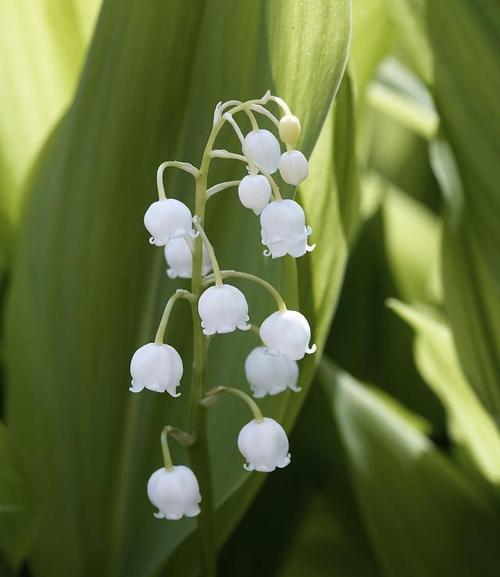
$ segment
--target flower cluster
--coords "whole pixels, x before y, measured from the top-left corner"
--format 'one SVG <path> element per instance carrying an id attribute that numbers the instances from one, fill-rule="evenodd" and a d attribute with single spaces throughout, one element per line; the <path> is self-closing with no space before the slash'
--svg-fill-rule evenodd
<path id="1" fill-rule="evenodd" d="M 192 327 L 196 341 L 206 348 L 206 337 L 251 329 L 248 304 L 243 291 L 224 281 L 229 278 L 249 279 L 267 289 L 276 302 L 277 310 L 268 316 L 256 330 L 262 342 L 246 357 L 245 374 L 254 398 L 278 394 L 286 390 L 300 391 L 298 361 L 315 350 L 315 346 L 310 346 L 311 330 L 307 319 L 298 311 L 288 310 L 279 292 L 263 279 L 245 272 L 221 270 L 213 248 L 203 228 L 205 205 L 209 198 L 222 190 L 236 186 L 241 204 L 260 218 L 262 244 L 267 247 L 263 255 L 278 258 L 287 255 L 298 258 L 314 248 L 307 243 L 312 229 L 307 226 L 303 209 L 295 200 L 281 197 L 280 188 L 273 175 L 278 171 L 285 183 L 297 186 L 308 176 L 308 163 L 304 155 L 294 147 L 300 136 L 301 124 L 283 100 L 267 92 L 261 99 L 246 102 L 232 101 L 218 104 L 215 110 L 213 128 L 199 169 L 187 163 L 172 161 L 162 163 L 157 172 L 158 198 L 146 211 L 143 222 L 151 235 L 150 243 L 164 248 L 168 277 L 173 278 L 192 279 L 191 291 L 179 289 L 168 300 L 154 341 L 139 348 L 132 357 L 130 368 L 132 379 L 130 391 L 137 393 L 146 389 L 156 392 L 166 392 L 175 398 L 183 375 L 183 362 L 176 349 L 164 342 L 165 332 L 174 303 L 179 299 L 186 299 L 196 311 L 199 325 Z M 288 438 L 282 426 L 274 420 L 263 416 L 254 400 L 242 390 L 221 386 L 206 393 L 203 382 L 192 381 L 193 414 L 206 409 L 222 392 L 239 396 L 251 408 L 254 418 L 241 429 L 237 443 L 248 471 L 270 472 L 288 465 L 290 461 Z M 147 491 L 150 500 L 158 509 L 157 517 L 171 519 L 198 515 L 201 498 L 198 479 L 189 467 L 172 465 L 167 438 L 173 429 L 166 426 L 161 438 L 165 466 L 153 473 L 148 482 Z M 196 213 L 194 217 L 185 203 L 166 197 L 162 174 L 169 166 L 189 172 L 196 181 Z M 213 158 L 231 158 L 245 162 L 247 174 L 237 181 L 225 182 L 207 188 L 208 167 Z M 213 150 L 213 143 L 224 124 L 231 126 L 240 141 L 241 151 Z M 258 126 L 257 115 L 265 116 L 275 125 L 286 150 L 282 152 L 280 142 L 272 132 Z M 176 430 L 175 438 L 188 447 L 198 442 L 199 430 L 183 433 Z M 243 111 L 250 120 L 251 128 L 245 136 L 234 117 Z M 279 120 L 265 107 L 272 102 L 277 103 L 283 113 Z M 195 367 L 204 360 L 195 347 L 194 361 Z"/>

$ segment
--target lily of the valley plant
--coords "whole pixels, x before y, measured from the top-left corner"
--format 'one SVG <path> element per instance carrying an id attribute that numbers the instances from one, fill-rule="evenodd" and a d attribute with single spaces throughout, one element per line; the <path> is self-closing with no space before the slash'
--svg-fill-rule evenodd
<path id="1" fill-rule="evenodd" d="M 265 287 L 277 304 L 277 310 L 264 320 L 259 331 L 262 344 L 250 352 L 245 363 L 246 378 L 255 399 L 289 390 L 298 391 L 298 361 L 316 349 L 310 345 L 311 331 L 307 320 L 300 312 L 289 310 L 279 292 L 262 278 L 242 271 L 221 270 L 213 247 L 208 239 L 203 226 L 207 201 L 222 190 L 236 187 L 242 204 L 260 217 L 262 242 L 265 246 L 264 255 L 273 259 L 285 256 L 300 257 L 314 248 L 307 243 L 312 230 L 306 225 L 304 211 L 295 200 L 282 198 L 279 185 L 273 176 L 278 170 L 284 182 L 297 186 L 308 176 L 308 163 L 303 154 L 293 148 L 300 135 L 300 123 L 283 100 L 267 92 L 262 98 L 245 102 L 230 101 L 216 105 L 213 123 L 199 168 L 185 162 L 167 161 L 159 166 L 157 174 L 158 200 L 149 207 L 144 217 L 144 224 L 151 235 L 150 243 L 164 248 L 168 277 L 192 278 L 191 291 L 179 289 L 168 299 L 154 341 L 136 350 L 131 362 L 132 392 L 138 393 L 146 389 L 157 392 L 167 392 L 173 397 L 179 396 L 183 370 L 182 358 L 174 348 L 164 342 L 166 327 L 175 302 L 183 298 L 191 304 L 193 319 L 193 378 L 190 391 L 191 429 L 188 433 L 167 425 L 160 434 L 164 465 L 152 474 L 147 485 L 148 498 L 159 511 L 155 514 L 158 518 L 175 519 L 200 515 L 200 527 L 204 543 L 206 574 L 212 574 L 214 542 L 213 529 L 213 508 L 204 413 L 222 392 L 236 395 L 248 405 L 254 417 L 240 431 L 237 442 L 247 471 L 270 472 L 290 464 L 289 442 L 283 427 L 275 420 L 263 416 L 256 402 L 242 389 L 221 386 L 205 391 L 205 370 L 208 338 L 215 335 L 250 329 L 248 304 L 243 292 L 225 280 L 233 278 L 245 279 Z M 168 166 L 183 170 L 193 176 L 195 183 L 195 215 L 179 200 L 166 197 L 163 175 Z M 238 181 L 223 182 L 207 188 L 208 173 L 213 158 L 242 160 L 248 173 Z M 241 145 L 241 153 L 214 149 L 217 136 L 225 124 L 235 131 Z M 168 445 L 169 435 L 189 448 L 191 467 L 173 465 Z M 259 127 L 258 120 L 262 115 L 271 120 L 286 148 L 283 153 L 278 139 L 271 131 Z M 237 120 L 246 114 L 253 128 L 244 136 Z M 276 103 L 282 114 L 279 119 L 266 107 Z"/>

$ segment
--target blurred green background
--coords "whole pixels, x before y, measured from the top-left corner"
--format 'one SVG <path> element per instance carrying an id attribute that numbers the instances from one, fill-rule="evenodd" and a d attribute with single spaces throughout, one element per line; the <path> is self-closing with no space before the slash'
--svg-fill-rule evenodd
<path id="1" fill-rule="evenodd" d="M 318 247 L 294 266 L 287 258 L 271 262 L 262 256 L 258 219 L 244 211 L 233 193 L 224 192 L 208 206 L 208 231 L 222 265 L 258 274 L 274 284 L 310 319 L 319 353 L 300 362 L 302 393 L 264 399 L 261 407 L 291 430 L 292 465 L 269 476 L 245 472 L 234 442 L 247 414 L 233 399 L 219 403 L 210 413 L 209 434 L 216 502 L 220 576 L 303 577 L 494 577 L 500 565 L 500 134 L 500 4 L 495 0 L 105 0 L 0 0 L 0 270 L 1 360 L 0 383 L 0 577 L 193 577 L 200 574 L 200 553 L 195 521 L 158 522 L 145 495 L 145 481 L 161 461 L 158 436 L 163 424 L 186 425 L 188 393 L 176 400 L 148 392 L 134 397 L 128 392 L 130 355 L 151 338 L 166 298 L 180 285 L 166 277 L 162 254 L 149 246 L 141 217 L 155 195 L 155 168 L 166 158 L 198 163 L 218 100 L 259 98 L 268 88 L 286 100 L 302 122 L 301 150 L 310 158 L 310 176 L 298 192 Z M 210 349 L 209 384 L 246 387 L 242 363 L 255 342 L 250 334 L 216 338 Z M 189 314 L 179 306 L 170 338 L 185 360 L 184 392 L 188 388 L 191 351 Z M 168 192 L 193 206 L 192 183 L 184 175 L 167 177 Z M 257 289 L 243 285 L 256 324 L 273 309 Z M 221 161 L 214 175 L 219 181 L 237 178 L 241 168 Z M 228 132 L 219 148 L 235 149 L 236 139 Z M 187 453 L 175 447 L 174 458 L 187 464 Z"/>

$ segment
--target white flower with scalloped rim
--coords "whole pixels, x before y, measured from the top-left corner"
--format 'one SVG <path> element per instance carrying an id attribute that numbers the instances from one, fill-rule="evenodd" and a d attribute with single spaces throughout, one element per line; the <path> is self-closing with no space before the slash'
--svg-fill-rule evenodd
<path id="1" fill-rule="evenodd" d="M 271 201 L 264 209 L 260 216 L 262 243 L 268 247 L 264 254 L 273 258 L 278 258 L 288 254 L 294 257 L 299 257 L 313 250 L 315 245 L 310 246 L 307 242 L 308 237 L 312 233 L 312 229 L 305 225 L 305 214 L 301 206 L 296 202 L 290 199 Z"/>
<path id="2" fill-rule="evenodd" d="M 211 286 L 203 292 L 198 302 L 198 311 L 202 321 L 201 324 L 205 335 L 211 335 L 217 333 L 221 334 L 233 332 L 238 328 L 242 330 L 247 330 L 251 327 L 248 323 L 249 318 L 248 311 L 248 305 L 244 294 L 238 289 L 232 285 L 224 284 L 220 286 Z"/>
<path id="3" fill-rule="evenodd" d="M 146 228 L 151 234 L 150 243 L 159 246 L 163 246 L 172 239 L 188 234 L 191 230 L 192 216 L 188 207 L 181 202 L 175 199 L 170 198 L 156 201 L 150 205 L 145 214 L 144 219 L 144 224 Z"/>
<path id="4" fill-rule="evenodd" d="M 289 443 L 286 433 L 280 424 L 273 419 L 269 418 L 264 418 L 261 420 L 253 420 L 246 424 L 241 430 L 238 437 L 238 447 L 247 462 L 243 465 L 247 471 L 271 472 L 278 468 L 286 467 L 290 462 Z"/>
<path id="5" fill-rule="evenodd" d="M 148 497 L 152 504 L 158 508 L 158 512 L 153 515 L 158 518 L 163 518 L 171 520 L 178 520 L 184 516 L 189 517 L 194 517 L 200 513 L 199 503 L 201 502 L 201 498 L 198 481 L 191 469 L 182 465 L 180 465 L 168 470 L 164 468 L 159 469 L 152 474 L 147 483 L 147 491 Z"/>
<path id="6" fill-rule="evenodd" d="M 299 360 L 303 358 L 306 353 L 311 354 L 316 351 L 316 345 L 310 347 L 311 331 L 308 321 L 302 314 L 296 311 L 288 310 L 286 311 L 277 311 L 266 318 L 262 324 L 259 331 L 260 337 L 271 353 L 276 354 L 280 354 L 290 360 Z"/>
<path id="7" fill-rule="evenodd" d="M 259 174 L 257 175 L 246 175 L 241 181 L 238 187 L 238 193 L 241 203 L 247 208 L 251 209 L 257 215 L 259 215 L 269 202 L 271 195 L 271 186 L 268 180 L 264 175 Z"/>
<path id="8" fill-rule="evenodd" d="M 193 257 L 192 248 L 193 242 L 191 236 L 172 238 L 165 246 L 164 251 L 165 259 L 168 266 L 167 271 L 167 275 L 171 278 L 185 278 L 187 279 L 192 277 L 192 267 Z M 207 275 L 212 269 L 208 254 L 205 246 L 203 244 L 203 252 L 202 275 Z"/>
<path id="9" fill-rule="evenodd" d="M 308 162 L 303 153 L 297 150 L 290 150 L 281 155 L 279 167 L 280 173 L 284 181 L 289 184 L 297 186 L 307 178 L 308 174 Z"/>
<path id="10" fill-rule="evenodd" d="M 134 354 L 131 360 L 130 367 L 130 371 L 132 379 L 130 391 L 136 393 L 140 392 L 145 388 L 157 392 L 168 392 L 171 396 L 176 397 L 180 395 L 176 390 L 179 384 L 183 374 L 183 365 L 181 357 L 178 353 L 172 346 L 161 343 L 149 343 L 139 348 Z"/>
<path id="11" fill-rule="evenodd" d="M 272 174 L 278 169 L 281 153 L 280 144 L 276 137 L 269 131 L 265 129 L 253 130 L 246 135 L 244 140 L 246 149 L 250 158 L 268 174 Z"/>
<path id="12" fill-rule="evenodd" d="M 246 377 L 255 398 L 261 398 L 267 395 L 275 395 L 284 391 L 288 388 L 296 392 L 301 390 L 297 385 L 299 370 L 296 361 L 290 360 L 281 355 L 271 354 L 267 348 L 262 346 L 254 348 L 247 357 L 245 363 L 245 371 Z"/>

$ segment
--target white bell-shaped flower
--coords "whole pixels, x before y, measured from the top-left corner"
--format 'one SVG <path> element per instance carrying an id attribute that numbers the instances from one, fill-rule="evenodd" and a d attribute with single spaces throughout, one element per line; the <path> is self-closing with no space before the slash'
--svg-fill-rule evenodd
<path id="1" fill-rule="evenodd" d="M 279 167 L 280 173 L 284 181 L 289 184 L 297 186 L 308 177 L 308 162 L 303 153 L 297 150 L 290 150 L 281 155 Z"/>
<path id="2" fill-rule="evenodd" d="M 276 467 L 281 468 L 285 467 L 290 463 L 289 442 L 286 433 L 280 424 L 273 419 L 269 418 L 264 418 L 260 420 L 253 420 L 246 424 L 241 430 L 238 437 L 238 447 L 247 462 L 243 467 L 249 471 L 270 472 L 274 471 Z"/>
<path id="3" fill-rule="evenodd" d="M 191 231 L 192 221 L 192 216 L 188 207 L 181 202 L 175 199 L 170 198 L 160 200 L 151 204 L 147 210 L 144 217 L 144 224 L 151 235 L 150 243 L 159 246 L 164 246 L 169 240 L 185 235 Z"/>
<path id="4" fill-rule="evenodd" d="M 184 236 L 171 239 L 165 246 L 164 251 L 166 262 L 168 266 L 167 271 L 167 275 L 171 278 L 192 278 L 193 249 L 192 246 L 193 245 L 191 236 Z M 202 274 L 206 275 L 212 270 L 209 258 L 205 245 L 203 245 L 202 268 Z"/>
<path id="5" fill-rule="evenodd" d="M 288 254 L 294 257 L 299 257 L 314 249 L 314 245 L 308 246 L 307 239 L 312 232 L 311 228 L 305 225 L 305 215 L 301 206 L 297 202 L 288 199 L 269 202 L 260 215 L 262 243 L 269 248 L 263 254 L 269 255 L 273 258 L 278 258 Z"/>
<path id="6" fill-rule="evenodd" d="M 267 395 L 275 395 L 284 391 L 288 388 L 296 392 L 301 390 L 297 385 L 299 370 L 296 361 L 290 360 L 281 355 L 271 354 L 266 347 L 261 346 L 252 350 L 245 361 L 245 372 L 247 380 L 252 390 L 254 397 L 261 398 Z"/>
<path id="7" fill-rule="evenodd" d="M 258 174 L 251 174 L 244 177 L 241 181 L 238 187 L 238 194 L 241 202 L 245 207 L 253 210 L 256 215 L 259 215 L 268 203 L 271 197 L 271 186 L 268 180 L 264 175 Z"/>
<path id="8" fill-rule="evenodd" d="M 266 173 L 273 174 L 278 168 L 280 160 L 281 151 L 279 142 L 271 132 L 265 129 L 260 129 L 249 132 L 245 137 L 245 143 L 248 154 Z"/>
<path id="9" fill-rule="evenodd" d="M 172 346 L 161 343 L 148 343 L 137 350 L 132 357 L 130 367 L 130 371 L 132 378 L 131 386 L 129 390 L 135 393 L 139 392 L 146 388 L 156 392 L 166 392 L 175 397 L 181 394 L 175 392 L 179 384 L 183 374 L 183 365 L 181 357 L 178 353 Z"/>
<path id="10" fill-rule="evenodd" d="M 285 143 L 291 145 L 295 144 L 298 139 L 299 139 L 301 131 L 301 127 L 299 119 L 294 115 L 289 114 L 282 117 L 279 122 L 279 132 L 281 140 Z"/>
<path id="11" fill-rule="evenodd" d="M 213 286 L 205 290 L 202 294 L 198 302 L 198 311 L 202 320 L 201 324 L 205 335 L 211 335 L 217 333 L 222 334 L 232 332 L 238 328 L 242 330 L 248 330 L 250 326 L 247 321 L 249 320 L 248 309 L 248 305 L 244 294 L 238 289 L 232 285 L 224 284 L 220 286 Z"/>
<path id="12" fill-rule="evenodd" d="M 189 517 L 193 517 L 199 514 L 200 510 L 199 504 L 201 500 L 198 481 L 191 469 L 183 465 L 175 466 L 171 469 L 161 468 L 154 472 L 149 479 L 147 485 L 147 491 L 148 497 L 152 504 L 158 508 L 158 512 L 153 515 L 158 518 L 164 518 L 172 520 L 178 520 L 184 516 Z"/>
<path id="13" fill-rule="evenodd" d="M 308 322 L 302 314 L 296 311 L 288 310 L 286 311 L 277 311 L 265 319 L 260 328 L 260 336 L 263 342 L 272 354 L 279 354 L 290 360 L 299 360 L 303 358 L 306 353 L 311 354 L 316 351 L 316 345 L 309 347 L 311 335 L 311 330 Z"/>

